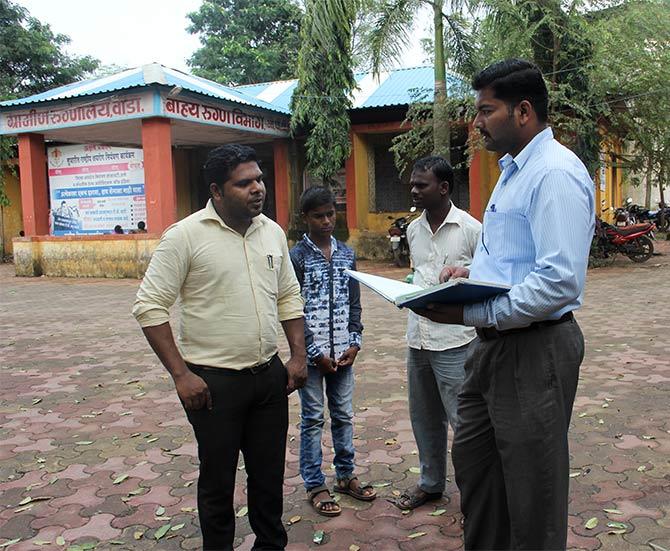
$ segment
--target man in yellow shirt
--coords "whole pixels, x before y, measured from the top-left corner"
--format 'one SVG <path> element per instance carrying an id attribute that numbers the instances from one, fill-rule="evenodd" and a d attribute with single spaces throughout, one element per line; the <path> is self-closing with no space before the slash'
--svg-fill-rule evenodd
<path id="1" fill-rule="evenodd" d="M 210 152 L 203 170 L 212 196 L 206 207 L 168 228 L 160 240 L 138 292 L 133 311 L 151 347 L 173 378 L 178 395 L 196 434 L 200 464 L 198 507 L 204 550 L 232 550 L 235 525 L 233 498 L 239 452 L 243 452 L 248 481 L 249 522 L 257 537 L 253 549 L 283 550 L 288 540 L 282 522 L 282 491 L 288 418 L 288 394 L 304 385 L 306 379 L 303 304 L 282 228 L 261 213 L 266 191 L 253 148 L 240 145 L 225 145 Z M 278 321 L 282 324 L 292 354 L 285 367 L 277 355 Z M 180 298 L 180 330 L 175 343 L 170 326 L 168 309 Z"/>

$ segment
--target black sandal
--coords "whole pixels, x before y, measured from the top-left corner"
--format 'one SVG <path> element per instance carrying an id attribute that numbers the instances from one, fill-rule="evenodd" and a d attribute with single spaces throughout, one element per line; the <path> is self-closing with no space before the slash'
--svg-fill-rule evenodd
<path id="1" fill-rule="evenodd" d="M 377 496 L 376 492 L 371 485 L 362 483 L 359 480 L 359 487 L 356 489 L 351 487 L 351 482 L 358 479 L 356 476 L 345 479 L 338 479 L 334 489 L 335 492 L 345 494 L 362 501 L 373 501 Z M 372 493 L 366 494 L 364 490 L 372 490 Z"/>
<path id="2" fill-rule="evenodd" d="M 328 517 L 333 517 L 341 515 L 341 508 L 337 502 L 333 499 L 333 495 L 325 485 L 321 485 L 308 491 L 308 498 L 314 511 L 320 515 Z M 329 497 L 328 499 L 323 499 L 316 501 L 315 499 L 321 492 L 327 492 Z M 330 505 L 333 504 L 338 508 L 335 510 L 330 510 L 324 509 L 324 505 Z"/>
<path id="3" fill-rule="evenodd" d="M 414 490 L 406 492 L 396 499 L 394 503 L 399 509 L 409 511 L 414 509 L 430 501 L 438 500 L 442 497 L 443 493 L 427 493 L 417 487 Z"/>

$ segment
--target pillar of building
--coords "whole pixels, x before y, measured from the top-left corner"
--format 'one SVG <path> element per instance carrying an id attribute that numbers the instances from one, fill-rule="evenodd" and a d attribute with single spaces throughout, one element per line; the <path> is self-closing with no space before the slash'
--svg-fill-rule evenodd
<path id="1" fill-rule="evenodd" d="M 147 232 L 159 234 L 177 220 L 177 201 L 175 177 L 172 154 L 172 141 L 170 120 L 166 118 L 151 118 L 142 120 L 142 143 L 144 159 L 145 192 L 147 215 Z"/>
<path id="2" fill-rule="evenodd" d="M 351 151 L 349 156 L 345 162 L 345 186 L 346 210 L 347 228 L 350 230 L 358 228 L 357 206 L 356 193 L 356 157 L 354 133 L 350 132 Z"/>
<path id="3" fill-rule="evenodd" d="M 482 176 L 481 171 L 481 149 L 476 149 L 471 159 L 469 170 L 469 211 L 471 215 L 481 221 L 483 218 L 483 213 L 484 207 L 482 204 L 482 195 L 481 190 L 482 184 L 481 180 Z"/>
<path id="4" fill-rule="evenodd" d="M 290 218 L 290 170 L 287 139 L 275 139 L 273 143 L 274 175 L 275 209 L 276 221 L 285 231 L 288 230 Z"/>
<path id="5" fill-rule="evenodd" d="M 47 183 L 47 170 L 45 144 L 43 135 L 27 133 L 18 136 L 20 181 L 23 218 L 23 228 L 26 236 L 45 235 L 49 234 L 49 201 Z"/>

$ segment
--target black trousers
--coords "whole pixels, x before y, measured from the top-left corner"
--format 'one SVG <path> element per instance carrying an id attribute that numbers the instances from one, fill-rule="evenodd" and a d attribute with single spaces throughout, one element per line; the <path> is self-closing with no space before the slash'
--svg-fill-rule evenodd
<path id="1" fill-rule="evenodd" d="M 568 429 L 584 350 L 584 339 L 575 319 L 556 325 L 532 329 L 491 340 L 475 340 L 471 345 L 465 365 L 465 379 L 458 401 L 459 428 L 455 435 L 452 452 L 456 481 L 461 494 L 461 509 L 464 515 L 465 550 L 500 550 L 504 549 L 555 550 L 566 548 L 569 475 Z"/>
<path id="2" fill-rule="evenodd" d="M 204 550 L 233 551 L 235 516 L 233 500 L 239 453 L 242 452 L 247 476 L 247 495 L 250 524 L 256 536 L 253 550 L 283 550 L 287 543 L 287 535 L 281 519 L 283 508 L 283 483 L 288 422 L 287 372 L 279 358 L 275 357 L 266 370 L 254 374 L 249 368 L 241 371 L 205 369 L 194 366 L 188 366 L 208 384 L 214 408 L 186 412 L 195 433 L 200 463 L 197 500 Z"/>

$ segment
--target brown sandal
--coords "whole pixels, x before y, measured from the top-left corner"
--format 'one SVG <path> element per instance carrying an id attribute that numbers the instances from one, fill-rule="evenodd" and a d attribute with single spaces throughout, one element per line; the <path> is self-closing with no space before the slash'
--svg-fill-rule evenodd
<path id="1" fill-rule="evenodd" d="M 314 511 L 320 515 L 328 517 L 333 517 L 341 515 L 341 508 L 337 502 L 333 499 L 333 495 L 325 485 L 321 485 L 308 491 L 308 498 Z M 328 499 L 314 500 L 321 492 L 327 492 L 329 497 Z M 329 510 L 324 508 L 325 505 L 331 505 L 332 503 L 338 508 L 334 510 Z"/>
<path id="2" fill-rule="evenodd" d="M 372 501 L 377 497 L 376 492 L 372 486 L 368 484 L 364 484 L 359 481 L 359 487 L 354 489 L 351 485 L 351 481 L 358 480 L 356 476 L 345 479 L 338 479 L 334 489 L 335 492 L 345 494 L 362 501 Z M 365 490 L 371 490 L 371 493 L 365 493 Z"/>

